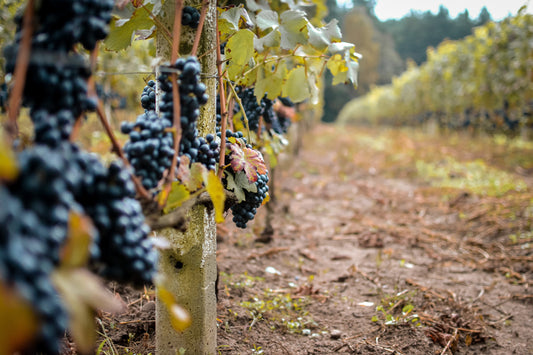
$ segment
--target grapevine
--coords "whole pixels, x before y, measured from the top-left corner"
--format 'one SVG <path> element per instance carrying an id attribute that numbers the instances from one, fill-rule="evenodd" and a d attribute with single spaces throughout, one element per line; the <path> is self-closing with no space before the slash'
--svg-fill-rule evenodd
<path id="1" fill-rule="evenodd" d="M 280 152 L 272 147 L 287 128 L 290 116 L 277 116 L 276 108 L 284 98 L 299 102 L 316 99 L 319 93 L 313 89 L 326 65 L 330 63 L 340 81 L 356 83 L 357 56 L 352 45 L 342 43 L 336 21 L 324 26 L 311 21 L 299 9 L 271 8 L 252 7 L 249 15 L 244 7 L 220 8 L 218 23 L 223 29 L 216 33 L 216 48 L 207 51 L 200 43 L 203 28 L 210 3 L 204 0 L 201 7 L 184 6 L 182 1 L 176 1 L 172 33 L 163 27 L 158 17 L 163 5 L 160 1 L 123 3 L 129 5 L 129 18 L 120 19 L 111 13 L 114 2 L 110 0 L 40 1 L 29 0 L 23 17 L 16 17 L 17 31 L 14 42 L 5 48 L 9 121 L 5 126 L 9 142 L 17 141 L 19 104 L 27 107 L 33 126 L 33 144 L 18 144 L 2 153 L 13 167 L 11 174 L 0 174 L 0 197 L 8 203 L 0 208 L 0 284 L 15 292 L 29 307 L 37 320 L 37 333 L 31 342 L 9 350 L 58 354 L 65 331 L 70 330 L 82 352 L 90 351 L 84 336 L 95 329 L 73 316 L 83 307 L 90 315 L 98 306 L 116 310 L 120 307 L 113 298 L 90 299 L 74 287 L 104 289 L 95 275 L 137 287 L 152 283 L 157 275 L 158 254 L 150 237 L 151 229 L 184 226 L 185 217 L 194 206 L 202 205 L 214 210 L 214 218 L 218 223 L 224 219 L 223 212 L 231 208 L 236 226 L 243 228 L 255 217 L 258 208 L 268 201 L 269 173 L 262 152 Z M 155 33 L 173 44 L 169 63 L 156 65 L 154 80 L 148 81 L 140 96 L 140 103 L 144 111 L 135 121 L 122 123 L 121 130 L 129 138 L 123 147 L 116 138 L 96 94 L 93 72 L 97 64 L 99 44 L 108 34 L 110 28 L 113 35 L 103 45 L 114 51 L 127 47 L 138 30 L 144 30 L 144 39 Z M 75 142 L 86 113 L 96 111 L 119 159 L 105 165 L 99 157 L 82 150 Z M 210 100 L 206 89 L 215 75 L 218 82 L 220 128 L 216 131 L 199 133 L 198 122 L 202 109 Z M 216 74 L 204 72 L 199 59 L 215 51 L 218 58 Z M 180 53 L 181 31 L 194 33 L 193 49 L 186 55 Z M 280 36 L 282 42 L 273 46 L 274 60 L 264 52 L 269 33 Z M 250 23 L 239 20 L 266 16 L 269 11 L 277 17 L 268 29 L 264 22 Z M 168 297 L 164 302 L 169 311 L 176 309 L 175 301 Z M 165 284 L 158 283 L 159 295 L 165 295 Z M 182 320 L 172 314 L 176 330 Z M 240 133 L 251 124 L 254 132 Z M 91 51 L 89 61 L 84 50 Z M 315 56 L 316 62 L 305 62 Z M 307 31 L 294 30 L 299 26 Z"/>

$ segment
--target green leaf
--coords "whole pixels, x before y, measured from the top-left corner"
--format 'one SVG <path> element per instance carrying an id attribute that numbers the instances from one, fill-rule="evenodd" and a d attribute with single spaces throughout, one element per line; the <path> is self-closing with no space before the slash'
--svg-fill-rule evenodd
<path id="1" fill-rule="evenodd" d="M 305 16 L 305 12 L 297 10 L 289 10 L 282 13 L 280 17 L 281 19 L 281 25 L 280 29 L 281 35 L 281 49 L 293 50 L 299 44 L 303 44 L 307 43 L 308 37 L 307 25 L 308 21 Z"/>
<path id="2" fill-rule="evenodd" d="M 309 40 L 309 44 L 315 48 L 322 51 L 328 48 L 330 44 L 334 41 L 340 41 L 342 35 L 338 26 L 338 22 L 335 18 L 326 25 L 320 28 L 314 27 L 310 22 L 308 25 Z"/>
<path id="3" fill-rule="evenodd" d="M 247 27 L 252 27 L 252 22 L 246 10 L 241 6 L 229 8 L 225 10 L 223 9 L 219 16 L 218 22 L 219 30 L 225 37 L 222 37 L 221 40 L 225 40 L 227 37 L 232 35 L 240 29 L 243 25 Z"/>
<path id="4" fill-rule="evenodd" d="M 215 211 L 215 219 L 216 223 L 220 223 L 224 221 L 224 215 L 223 217 L 224 209 L 224 205 L 225 197 L 224 188 L 220 180 L 213 171 L 210 171 L 205 174 L 207 176 L 205 180 L 206 189 L 212 200 Z"/>
<path id="5" fill-rule="evenodd" d="M 242 188 L 237 185 L 234 178 L 233 174 L 227 170 L 225 172 L 227 183 L 227 187 L 226 187 L 229 191 L 233 191 L 237 198 L 239 202 L 245 200 L 245 194 Z"/>
<path id="6" fill-rule="evenodd" d="M 242 66 L 248 63 L 252 57 L 254 52 L 254 33 L 246 29 L 244 29 L 237 32 L 229 39 L 225 48 L 226 59 L 228 59 L 234 64 L 238 66 Z"/>
<path id="7" fill-rule="evenodd" d="M 307 75 L 306 77 L 305 69 L 302 65 L 290 71 L 282 89 L 282 97 L 289 97 L 292 101 L 296 103 L 301 102 L 311 97 L 311 93 L 308 84 Z"/>
<path id="8" fill-rule="evenodd" d="M 271 29 L 275 29 L 279 27 L 278 13 L 274 11 L 270 10 L 262 10 L 256 17 L 256 22 L 257 26 L 261 31 L 265 31 Z"/>
<path id="9" fill-rule="evenodd" d="M 257 191 L 257 185 L 249 180 L 244 171 L 241 171 L 235 174 L 235 184 L 239 187 L 250 192 L 256 193 Z"/>
<path id="10" fill-rule="evenodd" d="M 118 51 L 125 49 L 130 46 L 134 36 L 134 32 L 138 30 L 144 30 L 151 29 L 154 25 L 154 21 L 150 16 L 149 11 L 153 11 L 154 5 L 152 4 L 148 4 L 142 7 L 136 8 L 130 19 L 119 19 L 115 17 L 111 20 L 109 36 L 104 40 L 104 45 L 107 50 Z"/>
<path id="11" fill-rule="evenodd" d="M 286 67 L 284 63 L 280 63 L 273 73 L 270 69 L 270 65 L 261 66 L 258 70 L 254 92 L 257 98 L 263 98 L 266 92 L 268 98 L 272 100 L 276 99 L 281 93 L 284 78 L 287 76 L 287 71 Z"/>
<path id="12" fill-rule="evenodd" d="M 173 181 L 172 184 L 171 190 L 168 197 L 167 202 L 163 210 L 165 214 L 169 212 L 173 209 L 182 205 L 182 203 L 186 201 L 190 196 L 190 194 L 186 187 L 179 181 Z"/>
<path id="13" fill-rule="evenodd" d="M 281 42 L 281 34 L 279 30 L 275 30 L 262 37 L 254 39 L 254 47 L 257 52 L 260 53 L 264 52 L 266 50 L 271 50 L 279 47 Z"/>

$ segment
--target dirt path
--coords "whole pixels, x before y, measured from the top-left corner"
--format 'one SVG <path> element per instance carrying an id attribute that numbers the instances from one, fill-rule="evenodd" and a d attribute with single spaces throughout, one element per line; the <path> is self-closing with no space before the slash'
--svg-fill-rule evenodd
<path id="1" fill-rule="evenodd" d="M 531 282 L 533 271 L 532 240 L 533 198 L 532 189 L 533 147 L 456 138 L 441 139 L 403 130 L 339 129 L 321 125 L 305 137 L 304 147 L 298 159 L 282 159 L 277 171 L 273 221 L 274 233 L 271 243 L 256 242 L 264 229 L 266 208 L 262 208 L 256 220 L 245 230 L 234 228 L 229 215 L 225 224 L 218 226 L 219 301 L 218 306 L 218 354 L 533 354 L 533 342 L 530 324 L 533 317 Z M 114 354 L 112 346 L 128 354 L 154 354 L 155 308 L 153 291 L 133 292 L 128 289 L 116 289 L 128 306 L 128 313 L 118 316 L 102 315 L 100 325 L 104 352 Z M 468 188 L 431 187 L 440 178 L 440 186 L 464 186 Z M 496 192 L 496 197 L 485 196 L 486 191 Z M 502 193 L 519 187 L 523 191 Z"/>
<path id="2" fill-rule="evenodd" d="M 330 127 L 319 127 L 307 137 L 307 143 L 299 159 L 279 169 L 273 241 L 267 244 L 254 241 L 263 227 L 260 217 L 250 231 L 237 230 L 228 224 L 219 229 L 221 237 L 218 256 L 220 272 L 218 342 L 220 353 L 233 354 L 450 354 L 533 354 L 533 343 L 529 324 L 533 316 L 531 297 L 532 254 L 529 246 L 514 249 L 508 242 L 509 232 L 531 229 L 526 215 L 506 219 L 493 211 L 504 208 L 505 198 L 482 198 L 458 189 L 446 201 L 441 190 L 428 188 L 427 184 L 411 179 L 387 177 L 386 157 L 378 151 L 355 146 L 349 131 L 341 133 Z"/>

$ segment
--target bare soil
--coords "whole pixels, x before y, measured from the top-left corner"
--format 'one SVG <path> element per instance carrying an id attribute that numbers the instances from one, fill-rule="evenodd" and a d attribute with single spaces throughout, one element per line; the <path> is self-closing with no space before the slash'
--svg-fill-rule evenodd
<path id="1" fill-rule="evenodd" d="M 469 142 L 390 130 L 388 148 L 367 145 L 358 135 L 370 136 L 382 134 L 377 130 L 319 126 L 305 135 L 304 144 L 297 157 L 288 155 L 275 170 L 275 185 L 270 215 L 265 206 L 246 231 L 234 228 L 230 216 L 218 229 L 219 300 L 218 305 L 218 350 L 220 354 L 533 354 L 533 341 L 530 323 L 533 318 L 533 256 L 531 244 L 533 205 L 531 165 L 532 151 L 504 146 L 476 146 Z M 430 181 L 416 175 L 415 160 L 421 158 L 435 161 L 449 155 L 460 161 L 480 159 L 526 182 L 528 189 L 520 192 L 509 192 L 497 197 L 480 195 L 469 190 L 433 187 Z M 116 316 L 100 315 L 100 324 L 102 351 L 110 353 L 113 345 L 119 353 L 142 354 L 154 353 L 155 309 L 152 290 L 115 289 L 128 305 L 128 313 Z M 274 233 L 264 233 L 268 217 Z"/>

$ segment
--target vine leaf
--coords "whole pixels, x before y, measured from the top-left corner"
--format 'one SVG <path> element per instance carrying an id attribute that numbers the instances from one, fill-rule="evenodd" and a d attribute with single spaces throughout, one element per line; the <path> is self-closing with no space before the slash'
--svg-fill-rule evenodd
<path id="1" fill-rule="evenodd" d="M 144 9 L 143 7 L 136 8 L 132 15 L 129 19 L 121 19 L 114 17 L 111 21 L 109 35 L 104 41 L 105 48 L 112 51 L 119 51 L 127 48 L 131 43 L 133 39 L 135 30 L 146 30 L 150 29 L 154 26 L 154 22 L 148 13 L 154 9 L 154 4 L 146 4 Z"/>
<path id="2" fill-rule="evenodd" d="M 254 49 L 259 53 L 265 52 L 263 51 L 273 49 L 279 47 L 281 43 L 281 33 L 277 30 L 275 30 L 262 37 L 254 39 Z"/>
<path id="3" fill-rule="evenodd" d="M 234 65 L 241 66 L 247 64 L 252 57 L 254 53 L 254 33 L 247 29 L 244 29 L 237 32 L 229 39 L 225 48 L 226 57 L 230 57 Z"/>
<path id="4" fill-rule="evenodd" d="M 192 324 L 192 320 L 190 314 L 181 306 L 177 304 L 171 292 L 167 290 L 164 284 L 158 283 L 157 288 L 157 294 L 158 298 L 162 301 L 166 308 L 168 312 L 170 319 L 172 327 L 177 331 L 182 332 L 188 328 Z"/>
<path id="5" fill-rule="evenodd" d="M 304 66 L 300 66 L 295 68 L 290 71 L 284 84 L 282 88 L 282 96 L 289 97 L 292 101 L 296 103 L 301 102 L 311 97 L 311 92 L 308 86 L 308 82 Z"/>
<path id="6" fill-rule="evenodd" d="M 269 99 L 273 100 L 281 95 L 283 81 L 287 76 L 287 70 L 285 65 L 282 61 L 273 73 L 267 64 L 258 69 L 258 75 L 257 73 L 256 83 L 254 91 L 255 95 L 258 99 L 263 98 L 266 93 Z"/>
<path id="7" fill-rule="evenodd" d="M 93 349 L 95 342 L 95 337 L 94 310 L 99 309 L 111 313 L 116 313 L 122 311 L 124 305 L 110 292 L 105 287 L 100 279 L 86 269 L 82 268 L 60 268 L 53 273 L 51 277 L 54 284 L 60 293 L 69 313 L 70 321 L 70 331 L 75 341 L 79 351 L 82 353 L 90 353 Z"/>
<path id="8" fill-rule="evenodd" d="M 241 171 L 235 174 L 235 184 L 241 188 L 250 192 L 255 193 L 257 192 L 257 185 L 249 180 L 244 171 Z"/>
<path id="9" fill-rule="evenodd" d="M 173 209 L 182 205 L 190 196 L 190 194 L 185 185 L 179 181 L 173 181 L 170 192 L 168 196 L 167 202 L 163 210 L 164 213 L 168 213 Z M 163 189 L 159 196 L 159 201 L 163 201 L 164 193 L 165 190 Z"/>
<path id="10" fill-rule="evenodd" d="M 225 197 L 224 188 L 220 180 L 217 176 L 213 171 L 209 171 L 204 174 L 204 180 L 206 187 L 208 193 L 212 200 L 215 211 L 215 219 L 216 223 L 220 223 L 224 221 L 224 217 L 223 215 L 224 211 L 224 207 Z"/>
<path id="11" fill-rule="evenodd" d="M 32 306 L 9 288 L 0 279 L 0 313 L 2 316 L 0 319 L 0 354 L 11 354 L 22 348 L 33 339 L 38 329 L 38 319 L 33 310 Z"/>
<path id="12" fill-rule="evenodd" d="M 234 192 L 239 202 L 245 200 L 245 194 L 243 188 L 237 185 L 237 184 L 232 174 L 226 170 L 225 172 L 227 183 L 227 189 Z"/>
<path id="13" fill-rule="evenodd" d="M 231 153 L 231 161 L 230 163 L 233 171 L 237 172 L 244 171 L 247 178 L 250 183 L 256 182 L 259 174 L 265 174 L 267 170 L 262 154 L 258 151 L 247 147 L 242 147 L 237 144 L 230 144 L 229 146 Z"/>
<path id="14" fill-rule="evenodd" d="M 90 246 L 92 242 L 95 231 L 94 227 L 90 218 L 79 213 L 71 212 L 70 211 L 68 225 L 68 237 L 61 251 L 61 267 L 81 267 L 86 266 L 90 256 Z"/>
<path id="15" fill-rule="evenodd" d="M 333 41 L 341 41 L 342 35 L 336 19 L 334 19 L 324 26 L 319 28 L 315 27 L 310 23 L 308 24 L 309 44 L 317 49 L 322 51 L 327 49 Z"/>
<path id="16" fill-rule="evenodd" d="M 257 26 L 261 31 L 265 31 L 271 29 L 275 29 L 279 27 L 279 21 L 277 12 L 270 10 L 262 10 L 256 17 L 256 22 Z"/>
<path id="17" fill-rule="evenodd" d="M 224 11 L 219 15 L 218 24 L 221 35 L 226 35 L 226 37 L 221 38 L 221 41 L 224 41 L 227 37 L 232 35 L 236 32 L 242 27 L 252 27 L 253 25 L 247 12 L 242 6 L 230 8 Z"/>
<path id="18" fill-rule="evenodd" d="M 4 180 L 9 181 L 15 179 L 18 174 L 18 169 L 15 156 L 11 150 L 4 144 L 0 144 L 0 180 Z"/>
<path id="19" fill-rule="evenodd" d="M 299 10 L 289 10 L 284 12 L 280 15 L 281 21 L 281 25 L 280 29 L 281 35 L 281 49 L 293 50 L 299 44 L 306 44 L 308 39 L 308 34 L 307 27 L 308 21 L 303 11 Z"/>

